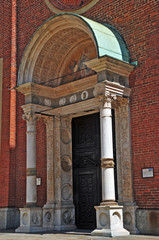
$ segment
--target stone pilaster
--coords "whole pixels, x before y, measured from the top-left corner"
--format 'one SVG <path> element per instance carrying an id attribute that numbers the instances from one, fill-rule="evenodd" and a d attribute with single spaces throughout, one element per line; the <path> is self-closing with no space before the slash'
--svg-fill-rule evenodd
<path id="1" fill-rule="evenodd" d="M 55 188 L 55 219 L 54 226 L 55 230 L 61 230 L 61 169 L 60 152 L 60 125 L 61 127 L 60 121 L 60 117 L 58 116 L 54 116 L 54 139 L 53 143 L 54 151 L 53 155 L 54 161 L 54 170 Z"/>
<path id="2" fill-rule="evenodd" d="M 72 118 L 69 116 L 64 116 L 62 117 L 61 118 L 61 137 L 60 141 L 61 141 L 60 145 L 61 159 L 61 204 L 62 223 L 61 221 L 63 231 L 64 230 L 69 229 L 75 229 L 75 211 L 73 201 L 73 194 L 72 173 L 72 141 L 71 126 Z"/>
<path id="3" fill-rule="evenodd" d="M 138 231 L 135 225 L 135 214 L 137 207 L 134 201 L 133 187 L 132 178 L 132 172 L 131 151 L 130 126 L 129 105 L 129 100 L 125 98 L 118 98 L 117 104 L 115 106 L 115 112 L 116 144 L 116 156 L 118 179 L 117 178 L 118 188 L 118 201 L 119 205 L 123 205 L 124 227 L 132 233 L 138 233 Z"/>
<path id="4" fill-rule="evenodd" d="M 43 208 L 43 230 L 47 229 L 52 230 L 54 229 L 54 211 L 55 195 L 55 191 L 54 172 L 54 157 L 53 159 L 54 149 L 53 143 L 54 139 L 54 121 L 52 116 L 48 117 L 46 117 L 45 116 L 44 121 L 46 125 L 46 132 L 47 150 L 47 201 Z"/>

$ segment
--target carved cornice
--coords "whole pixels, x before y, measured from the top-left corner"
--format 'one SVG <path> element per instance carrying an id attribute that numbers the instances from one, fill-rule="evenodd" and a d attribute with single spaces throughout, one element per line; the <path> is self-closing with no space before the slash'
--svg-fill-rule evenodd
<path id="1" fill-rule="evenodd" d="M 87 67 L 97 72 L 101 72 L 106 70 L 120 75 L 122 76 L 129 77 L 130 73 L 133 71 L 134 67 L 132 65 L 122 61 L 106 56 L 105 57 L 93 59 L 88 61 L 84 63 Z"/>
<path id="2" fill-rule="evenodd" d="M 124 96 L 124 93 L 125 87 L 121 85 L 119 83 L 111 82 L 110 82 L 106 80 L 104 81 L 96 84 L 96 85 L 94 89 L 94 92 L 93 93 L 95 97 L 100 96 L 100 95 L 107 96 L 108 94 L 108 93 L 115 96 L 115 95 L 118 96 L 122 96 L 120 97 Z"/>
<path id="3" fill-rule="evenodd" d="M 58 86 L 59 87 L 54 87 L 54 88 L 38 84 L 34 83 L 27 83 L 23 84 L 16 88 L 16 90 L 20 92 L 26 96 L 27 95 L 33 94 L 34 95 L 41 96 L 49 98 L 57 98 L 61 97 L 82 91 L 92 88 L 97 82 L 97 75 L 93 75 L 73 82 L 71 82 L 67 84 Z"/>
<path id="4" fill-rule="evenodd" d="M 102 103 L 102 106 L 106 103 L 110 105 L 112 108 L 116 108 L 122 104 L 127 104 L 128 102 L 127 94 L 126 96 L 124 96 L 125 90 L 125 89 L 129 89 L 121 85 L 120 84 L 107 81 L 103 81 L 103 82 L 96 84 L 95 88 L 94 89 L 94 95 L 98 100 L 100 102 L 100 106 Z"/>

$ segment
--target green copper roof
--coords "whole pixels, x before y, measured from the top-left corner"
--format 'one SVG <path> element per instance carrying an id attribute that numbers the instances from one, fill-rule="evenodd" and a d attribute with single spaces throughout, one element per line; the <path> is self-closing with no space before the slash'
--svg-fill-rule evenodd
<path id="1" fill-rule="evenodd" d="M 107 55 L 116 59 L 124 61 L 129 63 L 130 61 L 129 53 L 125 43 L 123 39 L 119 33 L 113 27 L 109 25 L 99 23 L 84 17 L 80 16 L 89 26 L 91 29 L 94 35 L 96 42 L 98 50 L 98 57 L 101 57 Z"/>

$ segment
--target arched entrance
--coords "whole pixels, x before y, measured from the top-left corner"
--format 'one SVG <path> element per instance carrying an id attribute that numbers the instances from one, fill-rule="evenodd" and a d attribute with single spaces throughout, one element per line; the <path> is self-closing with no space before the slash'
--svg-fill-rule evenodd
<path id="1" fill-rule="evenodd" d="M 27 149 L 26 200 L 27 208 L 21 209 L 21 226 L 17 231 L 27 231 L 62 230 L 75 228 L 75 208 L 73 202 L 72 153 L 72 119 L 75 118 L 100 112 L 101 163 L 102 187 L 102 201 L 100 206 L 96 206 L 97 216 L 97 230 L 93 234 L 98 234 L 102 230 L 107 237 L 113 234 L 128 234 L 123 228 L 122 209 L 120 205 L 126 203 L 126 215 L 132 219 L 126 226 L 133 232 L 135 228 L 134 221 L 135 216 L 134 211 L 131 172 L 128 108 L 128 100 L 130 93 L 128 77 L 133 68 L 129 63 L 129 55 L 123 39 L 114 29 L 77 15 L 73 14 L 61 14 L 48 20 L 34 35 L 24 54 L 20 68 L 17 90 L 21 92 L 25 95 L 25 105 L 22 107 L 24 111 L 24 117 L 27 122 Z M 45 120 L 47 135 L 47 202 L 42 209 L 33 207 L 37 203 L 36 186 L 36 119 L 42 116 Z M 117 132 L 116 131 L 117 138 L 116 142 L 117 148 L 118 187 L 119 193 L 118 205 L 115 199 L 113 147 L 112 142 L 112 128 L 111 109 L 115 108 Z M 129 182 L 129 186 L 124 180 L 126 177 Z M 123 164 L 127 164 L 127 168 L 124 168 Z M 115 229 L 115 233 L 112 227 L 112 225 Z M 118 224 L 115 223 L 117 219 Z"/>

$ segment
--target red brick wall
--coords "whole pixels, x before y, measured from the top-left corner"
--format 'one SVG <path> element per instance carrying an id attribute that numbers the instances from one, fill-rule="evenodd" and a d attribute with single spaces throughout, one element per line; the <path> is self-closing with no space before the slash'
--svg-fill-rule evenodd
<path id="1" fill-rule="evenodd" d="M 157 13 L 159 9 L 159 5 L 157 0 L 145 0 L 141 1 L 127 0 L 101 0 L 92 8 L 83 14 L 85 16 L 96 21 L 106 23 L 115 27 L 121 34 L 125 40 L 129 49 L 132 61 L 138 61 L 138 65 L 130 77 L 130 85 L 132 89 L 131 98 L 131 118 L 133 174 L 135 199 L 139 207 L 146 207 L 150 208 L 159 207 L 159 196 L 158 192 L 159 186 L 159 163 L 158 165 L 159 153 L 158 149 L 159 143 L 159 130 L 158 126 L 159 118 L 159 82 L 157 78 L 158 52 L 158 23 Z M 4 206 L 8 204 L 9 190 L 9 165 L 12 160 L 16 169 L 16 206 L 22 206 L 25 202 L 25 150 L 25 122 L 21 119 L 22 111 L 20 107 L 24 102 L 24 97 L 20 94 L 17 95 L 17 130 L 15 151 L 10 156 L 9 135 L 9 125 L 10 93 L 7 88 L 10 77 L 10 43 L 11 31 L 10 27 L 11 7 L 10 1 L 4 1 L 5 5 L 4 25 L 5 29 L 3 38 L 4 40 L 4 68 L 3 91 L 3 130 L 2 134 L 3 138 L 2 159 L 0 163 L 0 187 L 2 195 L 0 199 L 0 206 Z M 27 1 L 18 1 L 17 40 L 17 44 L 18 50 L 17 55 L 18 67 L 19 65 L 25 48 L 31 39 L 32 35 L 39 27 L 43 23 L 50 17 L 54 15 L 48 8 L 43 1 L 32 0 L 34 1 L 25 0 Z M 37 157 L 38 175 L 42 177 L 42 186 L 38 186 L 38 201 L 39 205 L 44 205 L 46 198 L 46 181 L 45 128 L 43 122 L 39 121 L 37 128 L 37 135 L 39 136 L 37 140 Z M 142 179 L 140 170 L 144 167 L 154 167 L 154 179 Z M 10 191 L 10 205 L 12 205 L 12 195 Z M 0 6 L 0 15 L 2 11 Z"/>
<path id="2" fill-rule="evenodd" d="M 11 56 L 10 47 L 11 41 L 10 43 L 11 37 L 11 5 L 10 1 L 1 1 L 0 8 L 1 19 L 0 44 L 0 57 L 3 57 L 4 62 L 3 67 L 3 85 L 2 96 L 3 100 L 2 109 L 2 137 L 1 148 L 0 169 L 0 206 L 8 206 L 9 198 L 9 184 L 10 164 L 10 155 L 9 140 L 10 132 L 9 134 L 10 116 L 9 110 L 10 108 L 10 93 L 9 89 L 10 85 L 11 67 Z M 4 4 L 5 6 L 5 13 L 4 10 Z"/>

